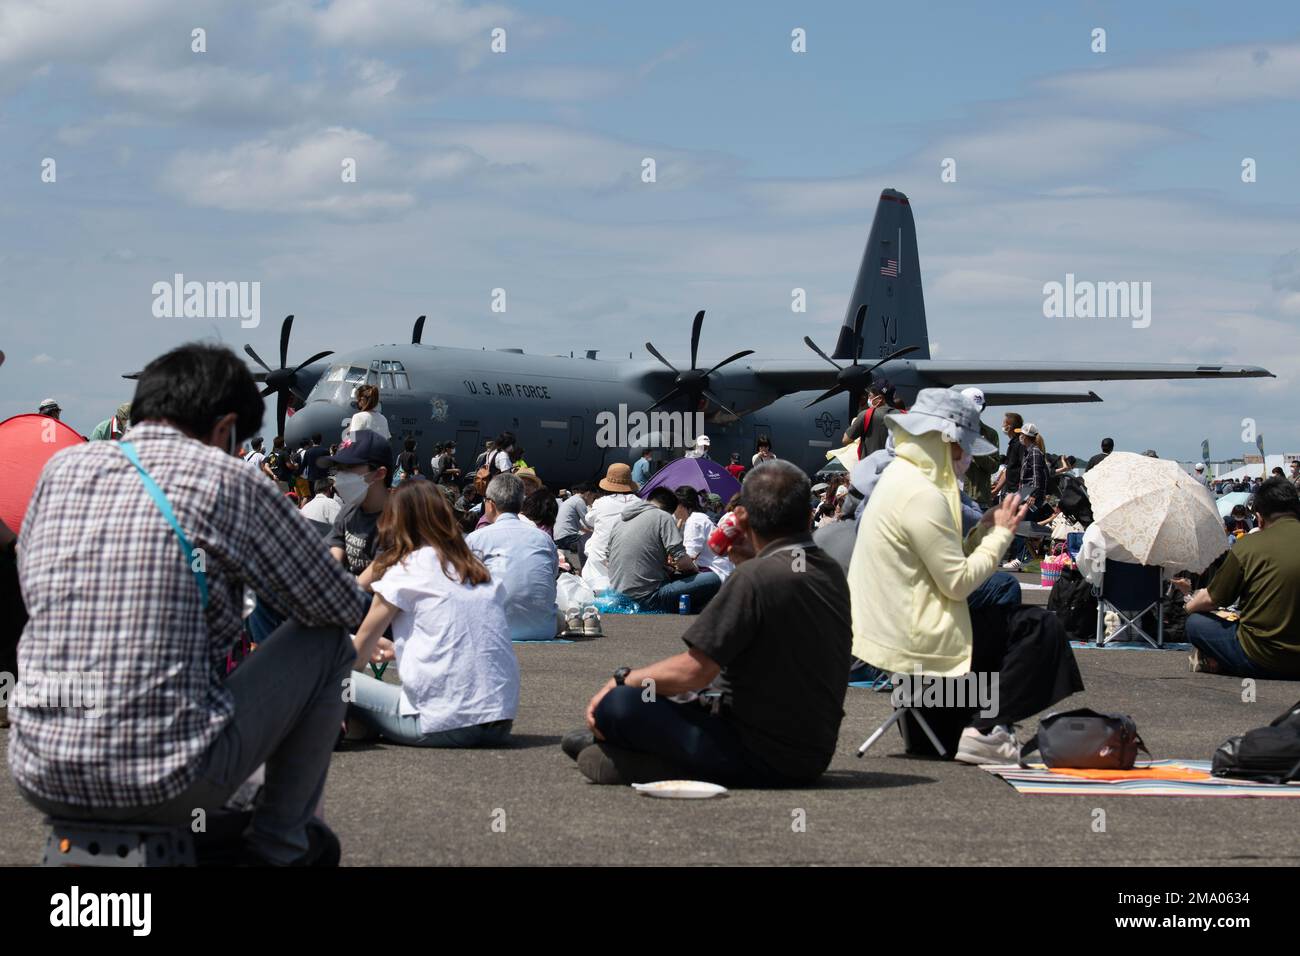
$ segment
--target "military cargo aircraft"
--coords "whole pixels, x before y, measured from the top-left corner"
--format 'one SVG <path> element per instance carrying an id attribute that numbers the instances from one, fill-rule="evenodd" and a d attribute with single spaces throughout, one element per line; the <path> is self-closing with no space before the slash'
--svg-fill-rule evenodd
<path id="1" fill-rule="evenodd" d="M 272 369 L 249 345 L 244 348 L 263 369 L 264 395 L 277 394 L 277 422 L 291 447 L 316 432 L 328 443 L 337 441 L 355 409 L 355 388 L 364 383 L 378 384 L 396 452 L 405 437 L 415 437 L 421 461 L 427 461 L 437 443 L 455 440 L 459 467 L 467 472 L 485 441 L 506 430 L 514 433 L 528 463 L 554 488 L 597 477 L 612 463 L 634 461 L 643 445 L 654 447 L 657 461 L 677 457 L 701 427 L 711 440 L 710 458 L 724 465 L 735 450 L 748 465 L 759 436 L 770 436 L 775 454 L 813 473 L 825 465 L 826 452 L 839 444 L 862 394 L 876 376 L 892 382 L 902 403 L 910 404 L 920 388 L 939 386 L 1147 379 L 1222 379 L 1272 376 L 1262 367 L 1211 364 L 1053 363 L 1015 361 L 931 359 L 912 207 L 904 193 L 888 188 L 882 192 L 834 352 L 828 355 L 807 336 L 804 340 L 815 360 L 762 360 L 746 349 L 709 366 L 698 362 L 704 311 L 695 315 L 690 342 L 690 366 L 674 365 L 647 341 L 648 359 L 606 360 L 591 352 L 581 356 L 532 355 L 515 348 L 474 350 L 422 343 L 424 315 L 417 320 L 410 343 L 372 346 L 345 353 L 322 352 L 292 368 L 287 361 L 292 315 L 281 326 L 280 367 Z M 1034 392 L 984 388 L 989 406 L 1101 401 L 1094 392 Z M 665 414 L 685 415 L 696 426 L 667 435 Z M 650 413 L 645 428 L 619 428 L 640 414 Z M 826 401 L 842 393 L 845 402 Z"/>

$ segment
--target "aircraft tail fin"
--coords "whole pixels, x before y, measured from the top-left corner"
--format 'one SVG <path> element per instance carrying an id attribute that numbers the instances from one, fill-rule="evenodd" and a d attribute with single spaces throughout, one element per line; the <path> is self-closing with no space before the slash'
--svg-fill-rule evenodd
<path id="1" fill-rule="evenodd" d="M 867 361 L 877 360 L 907 346 L 916 346 L 920 349 L 909 358 L 929 359 L 930 352 L 921 281 L 915 225 L 909 200 L 903 193 L 888 187 L 882 191 L 854 287 L 833 355 L 837 359 L 852 359 L 854 351 L 854 326 L 858 311 L 864 304 L 867 309 L 862 331 L 861 358 Z"/>

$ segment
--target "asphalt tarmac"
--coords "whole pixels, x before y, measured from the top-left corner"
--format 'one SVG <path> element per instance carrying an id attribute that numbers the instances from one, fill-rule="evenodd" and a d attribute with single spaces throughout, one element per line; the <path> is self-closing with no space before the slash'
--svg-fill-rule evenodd
<path id="1" fill-rule="evenodd" d="M 812 789 L 738 792 L 706 801 L 654 800 L 627 788 L 589 785 L 558 747 L 561 734 L 580 725 L 586 701 L 617 666 L 645 663 L 679 651 L 687 619 L 674 616 L 605 616 L 605 638 L 583 643 L 517 645 L 522 671 L 522 702 L 513 745 L 501 750 L 420 750 L 380 744 L 351 744 L 335 754 L 326 793 L 326 819 L 341 837 L 344 865 L 910 865 L 1271 865 L 1300 863 L 1300 802 L 1290 800 L 1145 797 L 1022 796 L 978 767 L 902 756 L 901 740 L 893 729 L 862 759 L 853 756 L 860 742 L 890 713 L 889 694 L 849 688 L 837 754 L 822 781 Z M 1189 673 L 1185 652 L 1084 649 L 1076 652 L 1087 690 L 1062 704 L 1130 713 L 1155 756 L 1207 759 L 1223 738 L 1267 723 L 1300 696 L 1297 683 L 1260 681 L 1255 703 L 1244 703 L 1240 679 Z M 0 785 L 0 865 L 27 865 L 39 860 L 44 838 L 40 814 L 22 801 L 6 773 Z M 1105 811 L 1105 832 L 1094 830 L 1097 807 Z M 0 752 L 6 752 L 8 731 L 0 731 Z M 1035 729 L 1021 726 L 1022 740 Z"/>

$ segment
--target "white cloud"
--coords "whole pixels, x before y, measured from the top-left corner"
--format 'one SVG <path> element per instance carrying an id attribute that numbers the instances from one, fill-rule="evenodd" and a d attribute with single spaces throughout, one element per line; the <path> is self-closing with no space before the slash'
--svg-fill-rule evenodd
<path id="1" fill-rule="evenodd" d="M 161 185 L 168 192 L 193 205 L 245 212 L 283 211 L 301 213 L 317 212 L 332 216 L 359 217 L 404 210 L 415 203 L 412 194 L 395 187 L 390 146 L 363 132 L 334 126 L 318 132 L 280 135 L 241 143 L 228 150 L 185 151 L 174 157 L 163 174 Z M 344 159 L 356 160 L 357 182 L 344 182 L 342 176 Z"/>
<path id="2" fill-rule="evenodd" d="M 1174 55 L 1154 63 L 1070 72 L 1040 80 L 1041 89 L 1086 101 L 1093 106 L 1151 111 L 1172 107 L 1215 108 L 1228 104 L 1300 97 L 1300 44 L 1267 43 L 1231 46 Z"/>

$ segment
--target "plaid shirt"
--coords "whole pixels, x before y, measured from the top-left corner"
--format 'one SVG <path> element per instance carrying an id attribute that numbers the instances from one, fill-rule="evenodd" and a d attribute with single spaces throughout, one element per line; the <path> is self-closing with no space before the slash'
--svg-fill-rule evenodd
<path id="1" fill-rule="evenodd" d="M 84 807 L 144 807 L 162 803 L 184 791 L 195 777 L 202 757 L 233 715 L 233 698 L 224 685 L 227 654 L 240 636 L 245 584 L 305 625 L 358 628 L 369 599 L 277 488 L 239 460 L 161 423 L 141 423 L 128 432 L 143 465 L 169 497 L 179 523 L 204 562 L 210 597 L 206 612 L 202 609 L 197 583 L 175 535 L 116 442 L 92 442 L 58 452 L 45 466 L 24 519 L 19 545 L 19 573 L 30 619 L 18 647 L 22 683 L 43 674 L 94 675 L 104 690 L 97 717 L 84 707 L 31 705 L 11 708 L 10 766 L 17 783 L 41 797 Z"/>

